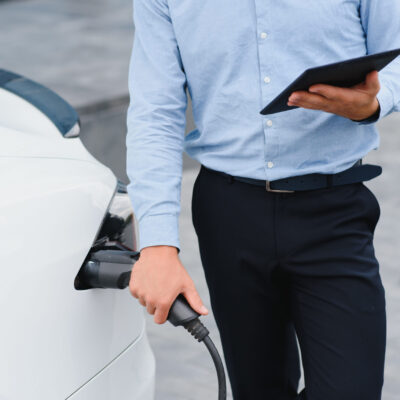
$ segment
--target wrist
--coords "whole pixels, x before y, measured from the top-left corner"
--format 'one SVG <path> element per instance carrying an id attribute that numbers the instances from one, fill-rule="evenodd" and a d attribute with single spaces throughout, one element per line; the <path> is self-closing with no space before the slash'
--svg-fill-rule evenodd
<path id="1" fill-rule="evenodd" d="M 375 99 L 371 106 L 365 113 L 365 117 L 360 119 L 351 119 L 355 122 L 361 122 L 378 119 L 380 114 L 381 109 L 380 108 L 380 104 L 377 98 L 375 98 Z"/>
<path id="2" fill-rule="evenodd" d="M 141 252 L 141 258 L 142 256 L 146 257 L 156 255 L 161 255 L 164 257 L 173 256 L 178 255 L 178 250 L 175 246 L 165 245 L 153 245 L 155 246 L 150 246 L 142 248 Z"/>

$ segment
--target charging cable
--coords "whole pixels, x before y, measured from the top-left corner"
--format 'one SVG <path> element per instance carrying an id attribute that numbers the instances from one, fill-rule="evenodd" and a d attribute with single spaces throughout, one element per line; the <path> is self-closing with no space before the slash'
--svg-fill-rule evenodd
<path id="1" fill-rule="evenodd" d="M 167 319 L 175 326 L 182 326 L 196 339 L 200 342 L 203 341 L 209 352 L 213 360 L 217 372 L 219 391 L 218 400 L 226 400 L 226 379 L 223 364 L 220 356 L 214 344 L 209 335 L 209 331 L 202 323 L 199 318 L 200 315 L 192 309 L 184 296 L 180 294 L 172 305 Z"/>
<path id="2" fill-rule="evenodd" d="M 75 280 L 75 288 L 78 290 L 85 290 L 95 288 L 102 288 L 123 289 L 128 287 L 131 275 L 132 265 L 140 258 L 140 253 L 126 248 L 117 242 L 112 247 L 99 249 L 91 252 L 86 259 Z M 200 342 L 204 342 L 212 358 L 216 369 L 218 380 L 218 400 L 226 400 L 226 380 L 224 368 L 221 358 L 214 344 L 209 335 L 209 331 L 202 323 L 199 319 L 200 315 L 192 309 L 184 296 L 180 293 L 171 306 L 167 320 L 175 326 L 182 326 L 196 339 Z"/>

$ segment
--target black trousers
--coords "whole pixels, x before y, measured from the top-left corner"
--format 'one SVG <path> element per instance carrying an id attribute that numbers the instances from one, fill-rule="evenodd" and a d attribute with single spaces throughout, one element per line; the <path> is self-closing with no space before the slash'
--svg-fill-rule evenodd
<path id="1" fill-rule="evenodd" d="M 373 246 L 373 234 L 380 215 L 380 206 L 374 194 L 362 183 L 358 183 L 317 190 L 284 194 L 267 192 L 264 188 L 231 180 L 202 167 L 193 188 L 192 208 L 193 222 L 198 238 L 201 257 L 210 294 L 212 308 L 221 337 L 224 354 L 235 400 L 377 400 L 381 399 L 386 341 L 385 295 Z M 305 389 L 298 394 L 300 366 L 296 335 L 300 346 L 304 371 Z"/>

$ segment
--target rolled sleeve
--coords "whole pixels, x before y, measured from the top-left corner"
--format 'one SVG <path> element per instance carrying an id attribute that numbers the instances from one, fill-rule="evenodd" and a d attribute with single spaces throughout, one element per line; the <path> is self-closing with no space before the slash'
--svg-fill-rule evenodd
<path id="1" fill-rule="evenodd" d="M 127 159 L 126 166 L 129 179 L 128 191 L 139 226 L 139 248 L 155 245 L 168 245 L 177 247 L 180 251 L 178 222 L 179 218 L 182 172 L 182 158 L 185 127 L 185 113 L 187 105 L 186 88 L 186 79 L 166 0 L 134 0 L 134 11 L 135 35 L 129 71 L 129 82 L 130 102 L 127 118 Z"/>

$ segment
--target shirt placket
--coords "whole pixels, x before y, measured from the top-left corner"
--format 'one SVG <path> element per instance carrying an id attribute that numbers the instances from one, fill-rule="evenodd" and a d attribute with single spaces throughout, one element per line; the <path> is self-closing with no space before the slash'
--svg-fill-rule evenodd
<path id="1" fill-rule="evenodd" d="M 262 104 L 265 105 L 272 100 L 271 93 L 274 81 L 273 70 L 273 56 L 269 50 L 269 44 L 273 37 L 273 31 L 272 31 L 269 17 L 268 2 L 264 0 L 255 0 L 255 4 L 257 31 L 257 38 L 259 69 L 260 76 L 259 78 L 261 90 L 260 91 L 262 98 Z M 263 116 L 264 150 L 264 166 L 266 170 L 267 179 L 271 179 L 273 175 L 273 170 L 278 164 L 279 151 L 278 120 L 275 114 L 271 115 Z"/>

